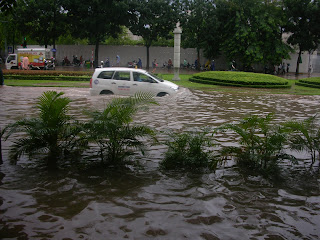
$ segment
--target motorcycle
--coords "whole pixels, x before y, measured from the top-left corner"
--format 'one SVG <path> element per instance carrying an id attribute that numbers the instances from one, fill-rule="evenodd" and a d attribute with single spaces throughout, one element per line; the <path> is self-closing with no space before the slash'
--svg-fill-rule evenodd
<path id="1" fill-rule="evenodd" d="M 53 59 L 49 60 L 45 60 L 45 63 L 44 70 L 55 70 L 55 64 Z"/>

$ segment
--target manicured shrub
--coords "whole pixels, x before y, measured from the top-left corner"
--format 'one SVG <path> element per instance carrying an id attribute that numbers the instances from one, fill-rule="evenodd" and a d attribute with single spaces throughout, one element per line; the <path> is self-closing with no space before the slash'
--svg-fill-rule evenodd
<path id="1" fill-rule="evenodd" d="M 241 87 L 262 88 L 287 88 L 291 86 L 288 85 L 288 81 L 282 78 L 271 75 L 254 73 L 241 72 L 225 71 L 226 72 L 218 71 L 212 71 L 210 72 L 205 72 L 194 74 L 190 79 L 190 81 L 199 83 L 216 85 L 229 86 Z"/>
<path id="2" fill-rule="evenodd" d="M 320 88 L 320 77 L 317 77 L 313 78 L 301 79 L 295 84 L 297 85 L 307 87 L 316 88 Z"/>

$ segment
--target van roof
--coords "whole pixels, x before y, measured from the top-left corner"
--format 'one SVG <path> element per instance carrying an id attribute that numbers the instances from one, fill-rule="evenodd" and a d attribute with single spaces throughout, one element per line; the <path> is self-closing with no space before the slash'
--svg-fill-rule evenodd
<path id="1" fill-rule="evenodd" d="M 147 71 L 143 69 L 128 68 L 126 67 L 108 67 L 104 68 L 96 68 L 95 70 L 96 72 L 107 71 L 131 71 L 135 72 L 146 73 Z"/>

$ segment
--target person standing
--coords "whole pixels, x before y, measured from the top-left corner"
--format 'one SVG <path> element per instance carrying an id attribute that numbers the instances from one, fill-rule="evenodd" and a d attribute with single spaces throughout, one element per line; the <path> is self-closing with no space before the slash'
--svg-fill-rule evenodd
<path id="1" fill-rule="evenodd" d="M 118 54 L 116 57 L 116 66 L 119 67 L 120 65 L 120 56 Z"/>
<path id="2" fill-rule="evenodd" d="M 168 69 L 170 70 L 173 64 L 172 65 L 172 61 L 170 57 L 169 59 L 168 62 Z"/>
<path id="3" fill-rule="evenodd" d="M 140 57 L 137 64 L 139 69 L 142 69 L 142 61 Z"/>
<path id="4" fill-rule="evenodd" d="M 155 73 L 157 65 L 156 60 L 155 58 L 154 61 L 152 63 L 152 69 L 153 67 L 152 73 Z"/>
<path id="5" fill-rule="evenodd" d="M 104 67 L 110 67 L 110 62 L 108 57 L 105 62 Z"/>
<path id="6" fill-rule="evenodd" d="M 210 69 L 211 71 L 215 71 L 215 63 L 213 59 L 211 62 Z"/>

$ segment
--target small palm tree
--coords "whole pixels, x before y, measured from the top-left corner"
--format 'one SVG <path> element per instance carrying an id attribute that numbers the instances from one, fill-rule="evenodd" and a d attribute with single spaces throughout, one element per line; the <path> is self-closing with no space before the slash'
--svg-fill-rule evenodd
<path id="1" fill-rule="evenodd" d="M 150 128 L 146 126 L 141 126 L 132 124 L 134 114 L 149 104 L 157 104 L 154 100 L 153 95 L 144 93 L 145 94 L 139 93 L 133 97 L 125 98 L 114 98 L 111 103 L 107 105 L 103 111 L 96 111 L 87 113 L 91 116 L 92 120 L 86 124 L 87 133 L 89 141 L 96 143 L 99 147 L 99 155 L 103 164 L 112 165 L 120 165 L 126 157 L 132 154 L 132 150 L 139 150 L 144 154 L 144 145 L 140 138 L 147 137 L 154 137 L 154 131 Z"/>
<path id="2" fill-rule="evenodd" d="M 311 168 L 315 162 L 318 154 L 319 165 L 320 167 L 320 127 L 316 123 L 316 116 L 314 116 L 302 121 L 288 121 L 283 125 L 291 132 L 290 139 L 290 146 L 293 150 L 300 151 L 309 151 L 312 161 Z"/>
<path id="3" fill-rule="evenodd" d="M 239 162 L 254 168 L 267 170 L 276 166 L 279 159 L 286 158 L 292 159 L 292 157 L 284 153 L 284 146 L 286 142 L 286 135 L 284 130 L 278 125 L 272 124 L 274 114 L 268 114 L 266 117 L 252 116 L 245 118 L 238 124 L 227 124 L 220 128 L 220 130 L 232 130 L 240 136 L 239 141 L 239 147 L 226 147 L 221 150 L 221 156 L 235 156 L 238 161 Z"/>
<path id="4" fill-rule="evenodd" d="M 59 160 L 76 153 L 79 153 L 86 147 L 87 143 L 82 133 L 82 126 L 70 116 L 66 114 L 69 108 L 70 99 L 66 97 L 61 97 L 64 93 L 62 92 L 58 93 L 54 91 L 46 91 L 39 98 L 36 106 L 39 110 L 39 116 L 36 118 L 27 119 L 27 118 L 19 120 L 16 122 L 7 126 L 4 130 L 5 140 L 14 133 L 20 132 L 24 132 L 26 136 L 15 140 L 13 145 L 10 150 L 9 156 L 15 164 L 24 153 L 31 158 L 37 155 L 45 155 L 49 168 L 56 168 Z"/>
<path id="5" fill-rule="evenodd" d="M 202 131 L 198 131 L 178 133 L 173 133 L 169 134 L 169 140 L 164 143 L 168 146 L 168 150 L 165 154 L 165 158 L 160 164 L 162 168 L 169 169 L 178 169 L 182 168 L 192 170 L 197 170 L 203 168 L 209 168 L 214 169 L 218 163 L 215 160 L 213 153 L 210 148 L 214 145 L 212 139 L 208 134 L 209 132 L 205 129 Z"/>

